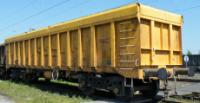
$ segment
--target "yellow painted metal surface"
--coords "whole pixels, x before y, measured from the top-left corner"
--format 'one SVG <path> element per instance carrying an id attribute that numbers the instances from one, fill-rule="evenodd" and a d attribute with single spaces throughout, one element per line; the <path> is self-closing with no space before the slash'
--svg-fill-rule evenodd
<path id="1" fill-rule="evenodd" d="M 30 65 L 34 65 L 34 60 L 35 62 L 34 58 L 35 60 L 35 55 L 34 57 L 35 53 L 35 48 L 34 44 L 35 46 L 34 42 L 35 44 L 34 39 L 30 39 L 30 55 L 31 59 L 30 57 L 31 60 Z"/>
<path id="2" fill-rule="evenodd" d="M 97 57 L 97 67 L 105 67 L 109 66 L 107 67 L 111 66 L 111 51 L 110 53 L 111 49 L 111 31 L 110 24 L 102 24 L 104 25 L 100 25 L 96 26 L 96 41 Z"/>
<path id="3" fill-rule="evenodd" d="M 73 30 L 75 31 L 71 31 L 70 34 L 70 42 L 71 52 L 70 50 L 71 54 L 71 66 L 75 68 L 78 68 L 79 63 L 78 56 L 79 51 L 78 50 L 78 43 L 79 45 L 78 40 L 78 30 Z"/>
<path id="4" fill-rule="evenodd" d="M 82 50 L 83 58 L 82 56 L 83 61 L 83 65 L 81 66 L 86 67 L 90 67 L 91 65 L 90 64 L 91 58 L 90 53 L 91 55 L 91 49 L 90 51 L 91 45 L 91 32 L 90 28 L 84 28 L 81 30 L 82 34 L 81 36 L 82 40 Z"/>
<path id="5" fill-rule="evenodd" d="M 60 51 L 61 59 L 60 57 L 61 61 L 61 67 L 66 67 L 67 65 L 67 41 L 66 43 L 67 39 L 67 32 L 63 33 L 61 33 L 60 36 Z"/>
<path id="6" fill-rule="evenodd" d="M 142 66 L 151 65 L 181 65 L 182 63 L 182 59 L 181 36 L 181 27 L 176 25 L 171 26 L 172 30 L 170 28 L 170 24 L 167 24 L 159 22 L 148 20 L 141 19 L 141 32 L 140 34 L 141 38 L 141 64 Z M 171 54 L 172 52 L 172 56 Z M 144 41 L 146 42 L 143 42 Z"/>
<path id="7" fill-rule="evenodd" d="M 11 49 L 10 51 L 11 47 L 9 43 L 6 47 L 5 45 L 6 51 L 6 56 L 7 60 L 6 58 L 6 63 L 11 64 L 12 64 L 11 59 Z"/>
<path id="8" fill-rule="evenodd" d="M 23 47 L 23 42 L 19 42 L 20 44 L 20 61 L 21 61 L 20 65 L 23 65 L 24 61 L 23 54 L 24 54 Z"/>
<path id="9" fill-rule="evenodd" d="M 139 43 L 139 24 L 137 20 L 138 19 L 128 19 L 130 20 L 121 21 L 116 23 L 116 40 L 117 60 L 117 67 L 129 68 L 133 68 L 134 67 L 139 66 L 139 54 L 140 50 Z"/>
<path id="10" fill-rule="evenodd" d="M 6 48 L 8 48 L 8 57 L 7 63 L 12 66 L 20 64 L 34 66 L 39 68 L 42 67 L 49 69 L 56 68 L 73 71 L 93 71 L 100 72 L 117 73 L 127 77 L 137 78 L 142 79 L 144 75 L 143 73 L 143 69 L 148 68 L 152 68 L 167 67 L 169 71 L 175 66 L 180 66 L 182 63 L 182 47 L 181 38 L 182 20 L 182 16 L 153 8 L 144 5 L 136 4 L 131 4 L 123 7 L 107 11 L 67 22 L 30 32 L 17 36 L 6 39 Z"/>
<path id="11" fill-rule="evenodd" d="M 36 38 L 36 45 L 37 53 L 34 55 L 38 54 L 37 55 L 38 60 L 37 58 L 37 64 L 38 66 L 42 66 L 42 58 L 41 53 L 42 51 L 41 46 L 43 45 L 41 41 L 41 38 Z"/>

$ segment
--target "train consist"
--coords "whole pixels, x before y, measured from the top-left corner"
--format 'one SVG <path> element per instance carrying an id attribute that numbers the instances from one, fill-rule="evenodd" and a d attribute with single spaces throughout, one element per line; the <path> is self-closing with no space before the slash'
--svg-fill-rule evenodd
<path id="1" fill-rule="evenodd" d="M 3 44 L 1 45 L 0 46 L 0 75 L 1 79 L 3 77 L 5 77 L 6 73 L 6 67 L 5 69 L 6 63 L 5 59 L 6 61 L 5 49 L 5 45 Z"/>
<path id="2" fill-rule="evenodd" d="M 188 67 L 194 70 L 194 72 L 200 73 L 200 55 L 196 54 L 197 55 L 183 55 L 183 65 L 186 67 Z"/>
<path id="3" fill-rule="evenodd" d="M 147 96 L 154 96 L 157 94 L 159 87 L 159 80 L 166 80 L 181 71 L 187 72 L 187 70 L 182 67 L 182 43 L 181 37 L 183 17 L 180 15 L 160 10 L 137 3 L 110 10 L 81 18 L 66 22 L 33 31 L 24 33 L 17 36 L 6 39 L 5 44 L 0 46 L 1 75 L 7 76 L 12 79 L 35 80 L 41 77 L 45 78 L 46 80 L 57 79 L 72 80 L 78 83 L 81 90 L 85 91 L 89 94 L 93 93 L 95 89 L 104 89 L 112 92 L 119 96 L 132 97 L 136 91 L 138 91 Z"/>

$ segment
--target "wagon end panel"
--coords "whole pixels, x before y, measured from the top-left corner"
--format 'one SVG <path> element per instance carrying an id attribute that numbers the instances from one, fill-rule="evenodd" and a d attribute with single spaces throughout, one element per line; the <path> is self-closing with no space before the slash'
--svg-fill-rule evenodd
<path id="1" fill-rule="evenodd" d="M 174 25 L 170 25 L 172 26 L 172 40 L 171 44 L 174 44 L 172 46 L 173 50 L 172 48 L 173 52 L 172 64 L 175 65 L 182 65 L 183 64 L 182 59 L 182 43 L 181 39 L 182 41 L 182 37 L 181 33 L 182 27 Z"/>
<path id="2" fill-rule="evenodd" d="M 141 39 L 141 64 L 139 65 L 146 67 L 156 67 L 161 67 L 182 65 L 182 59 L 181 36 L 181 27 L 166 23 L 154 21 L 152 20 L 142 19 L 141 22 L 140 26 L 141 31 L 140 35 Z"/>

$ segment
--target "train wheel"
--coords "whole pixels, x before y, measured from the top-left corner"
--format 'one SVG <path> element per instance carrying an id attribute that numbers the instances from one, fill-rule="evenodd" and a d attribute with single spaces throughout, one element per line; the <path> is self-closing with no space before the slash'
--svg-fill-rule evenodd
<path id="1" fill-rule="evenodd" d="M 29 73 L 30 74 L 24 74 L 23 79 L 24 82 L 28 83 L 36 81 L 37 79 L 33 77 L 33 75 Z"/>
<path id="2" fill-rule="evenodd" d="M 116 96 L 116 99 L 123 102 L 129 102 L 133 99 L 133 95 L 131 91 L 132 91 L 130 87 L 125 87 L 124 85 L 124 81 L 121 81 L 121 83 L 119 82 L 115 84 L 115 89 L 114 87 L 113 91 Z"/>
<path id="3" fill-rule="evenodd" d="M 11 70 L 10 72 L 10 76 L 11 80 L 16 81 L 20 81 L 20 72 L 16 70 Z"/>
<path id="4" fill-rule="evenodd" d="M 59 77 L 59 70 L 58 69 L 54 69 L 52 72 L 51 76 L 52 80 L 57 80 Z"/>
<path id="5" fill-rule="evenodd" d="M 149 84 L 149 89 L 142 91 L 141 91 L 144 96 L 147 97 L 152 97 L 152 98 L 156 96 L 159 90 L 159 81 L 157 80 L 153 80 L 155 81 L 151 81 L 153 82 Z"/>
<path id="6" fill-rule="evenodd" d="M 37 82 L 38 81 L 38 77 L 33 76 L 31 80 L 33 81 L 31 82 Z"/>
<path id="7" fill-rule="evenodd" d="M 117 98 L 119 101 L 126 102 L 130 102 L 132 98 L 128 96 L 117 96 Z"/>
<path id="8" fill-rule="evenodd" d="M 29 74 L 28 76 L 26 73 L 21 74 L 23 75 L 22 80 L 26 83 L 27 83 L 31 82 L 31 78 Z"/>
<path id="9" fill-rule="evenodd" d="M 94 94 L 95 93 L 95 89 L 90 87 L 86 87 L 82 89 L 82 91 L 86 96 L 90 96 Z"/>
<path id="10" fill-rule="evenodd" d="M 2 68 L 0 68 L 0 78 L 4 80 L 6 79 L 6 71 Z"/>
<path id="11" fill-rule="evenodd" d="M 90 95 L 94 94 L 95 90 L 93 87 L 89 86 L 89 82 L 85 79 L 79 79 L 79 89 L 87 96 L 92 96 Z"/>
<path id="12" fill-rule="evenodd" d="M 48 83 L 52 82 L 51 81 L 51 79 L 47 78 L 45 78 L 45 82 Z"/>
<path id="13" fill-rule="evenodd" d="M 123 102 L 127 102 L 132 101 L 130 100 L 134 97 L 129 94 L 130 90 L 130 88 L 122 87 L 124 88 L 122 92 L 122 88 L 120 91 L 120 94 L 117 94 L 116 97 L 117 99 Z"/>

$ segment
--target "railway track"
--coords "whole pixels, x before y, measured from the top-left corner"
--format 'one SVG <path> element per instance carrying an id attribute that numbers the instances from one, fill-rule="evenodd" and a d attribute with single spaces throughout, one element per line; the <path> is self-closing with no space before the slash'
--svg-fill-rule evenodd
<path id="1" fill-rule="evenodd" d="M 195 79 L 183 78 L 178 78 L 177 81 L 186 82 L 191 82 L 196 83 L 194 82 L 199 83 L 200 83 L 200 79 Z M 174 81 L 174 79 L 169 79 L 170 81 Z"/>
<path id="2" fill-rule="evenodd" d="M 158 103 L 183 103 L 181 102 L 180 102 L 172 100 L 163 100 Z"/>
<path id="3" fill-rule="evenodd" d="M 115 98 L 113 94 L 101 91 L 96 91 L 98 92 L 94 95 L 90 97 L 90 98 L 95 101 L 90 102 L 93 103 L 188 103 L 184 101 L 190 101 L 189 103 L 196 103 L 200 103 L 200 93 L 196 92 L 192 92 L 191 94 L 181 95 L 171 95 L 169 99 L 164 99 L 163 96 L 155 96 L 157 97 L 153 99 L 144 97 L 139 95 L 132 98 L 131 101 L 127 102 L 121 101 Z M 78 88 L 78 87 L 66 84 L 62 84 L 53 82 L 37 81 L 39 82 L 34 82 L 30 84 L 26 84 L 34 87 L 35 87 L 44 91 L 48 91 L 54 93 L 58 93 L 62 95 L 68 95 L 73 97 L 73 95 L 77 95 L 83 97 L 81 96 L 85 97 L 84 96 Z"/>
<path id="4" fill-rule="evenodd" d="M 179 95 L 173 95 L 170 97 L 175 98 L 182 100 L 181 99 L 195 101 L 199 101 L 200 103 L 200 93 L 198 92 L 192 92 L 191 94 Z"/>
<path id="5" fill-rule="evenodd" d="M 191 94 L 179 95 L 173 95 L 169 97 L 171 98 L 167 99 L 162 99 L 157 103 L 200 103 L 200 93 L 196 92 L 192 92 Z"/>

